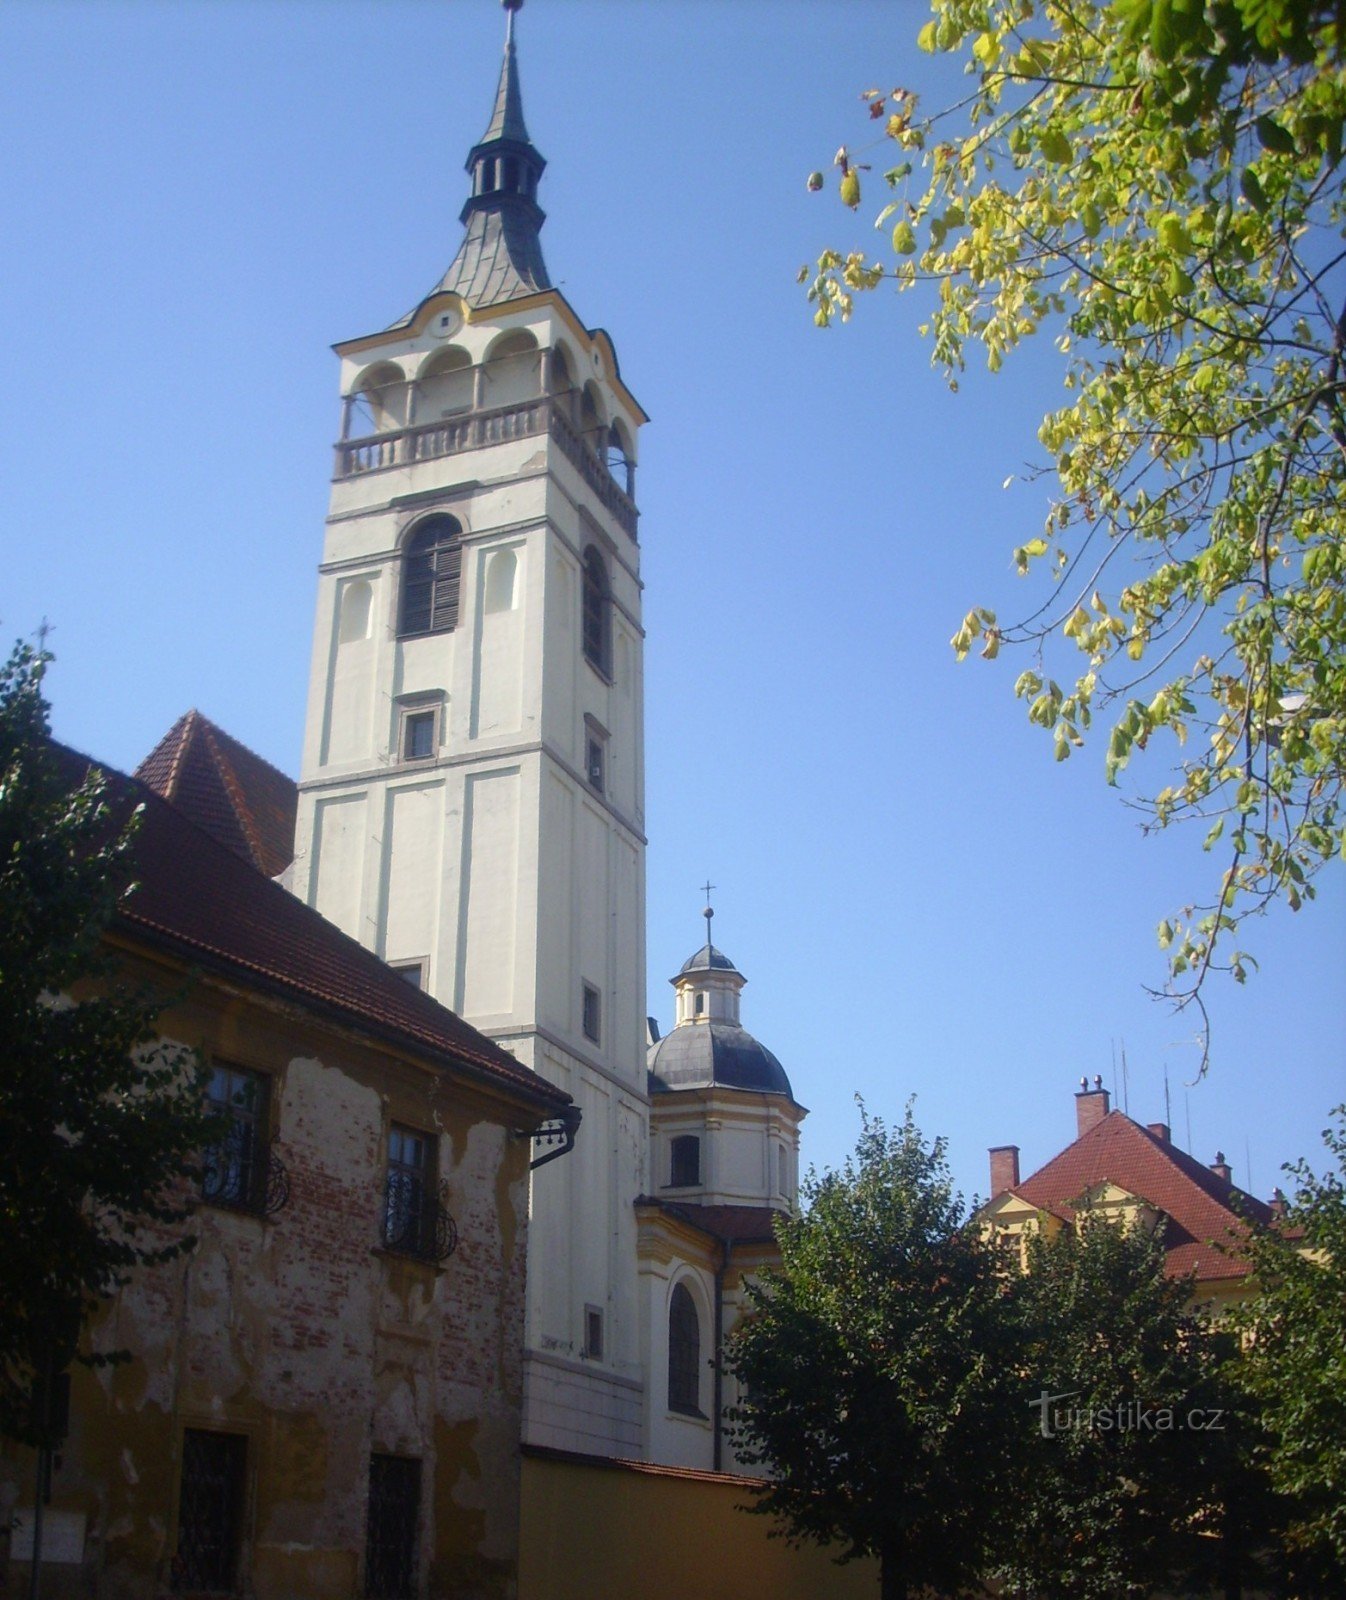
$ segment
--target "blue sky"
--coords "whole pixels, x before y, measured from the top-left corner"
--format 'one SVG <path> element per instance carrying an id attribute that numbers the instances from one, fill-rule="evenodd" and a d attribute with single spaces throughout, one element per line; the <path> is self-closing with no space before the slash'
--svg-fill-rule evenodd
<path id="1" fill-rule="evenodd" d="M 1019 608 L 1030 591 L 1011 575 L 1010 548 L 1036 532 L 1046 489 L 1001 484 L 1035 457 L 1036 423 L 1059 395 L 1059 369 L 1046 343 L 993 378 L 972 372 L 954 397 L 931 369 L 911 300 L 877 296 L 850 328 L 814 330 L 794 273 L 826 243 L 863 241 L 865 225 L 804 188 L 807 172 L 869 137 L 859 93 L 900 82 L 943 102 L 959 83 L 914 50 L 918 0 L 845 3 L 529 0 L 517 25 L 527 121 L 544 155 L 547 264 L 579 315 L 613 334 L 626 380 L 647 410 L 639 486 L 646 593 L 650 1011 L 670 1022 L 668 978 L 702 938 L 698 884 L 715 882 L 716 939 L 749 977 L 743 1019 L 780 1057 L 806 1106 L 805 1159 L 832 1165 L 854 1144 L 857 1094 L 889 1118 L 914 1094 L 921 1126 L 946 1136 L 959 1185 L 985 1192 L 987 1145 L 1015 1141 L 1032 1169 L 1073 1134 L 1073 1085 L 1127 1058 L 1131 1114 L 1162 1119 L 1167 1069 L 1175 1137 L 1207 1162 L 1223 1148 L 1240 1180 L 1267 1194 L 1284 1160 L 1322 1156 L 1317 1133 L 1345 1092 L 1346 900 L 1338 867 L 1306 913 L 1268 918 L 1247 940 L 1263 965 L 1246 989 L 1212 988 L 1213 1066 L 1194 1088 L 1194 1023 L 1146 997 L 1164 978 L 1154 925 L 1207 887 L 1214 867 L 1194 836 L 1141 838 L 1137 815 L 1102 783 L 1102 746 L 1058 765 L 1009 692 L 1021 662 L 955 664 L 947 642 L 969 604 Z M 193 704 L 289 773 L 298 767 L 322 519 L 338 411 L 334 341 L 379 329 L 420 300 L 457 248 L 465 155 L 487 120 L 504 28 L 492 0 L 206 0 L 189 4 L 12 0 L 0 13 L 8 91 L 0 108 L 0 192 L 8 225 L 0 503 L 7 557 L 0 623 L 11 637 L 51 621 L 56 733 L 127 769 Z"/>

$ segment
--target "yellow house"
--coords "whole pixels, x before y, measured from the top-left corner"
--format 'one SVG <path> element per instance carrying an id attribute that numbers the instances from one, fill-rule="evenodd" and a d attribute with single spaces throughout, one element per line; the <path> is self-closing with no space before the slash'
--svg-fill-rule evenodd
<path id="1" fill-rule="evenodd" d="M 1086 1211 L 1152 1230 L 1162 1224 L 1168 1274 L 1193 1280 L 1195 1301 L 1217 1311 L 1247 1296 L 1250 1267 L 1236 1248 L 1249 1223 L 1270 1223 L 1278 1210 L 1235 1186 L 1222 1153 L 1207 1167 L 1176 1146 L 1166 1123 L 1142 1125 L 1110 1106 L 1110 1095 L 1096 1076 L 1091 1086 L 1084 1078 L 1076 1095 L 1077 1136 L 1072 1143 L 1026 1179 L 1020 1177 L 1018 1145 L 994 1146 L 990 1151 L 991 1198 L 977 1213 L 981 1221 L 1009 1240 L 1021 1244 L 1029 1230 L 1059 1231 Z"/>

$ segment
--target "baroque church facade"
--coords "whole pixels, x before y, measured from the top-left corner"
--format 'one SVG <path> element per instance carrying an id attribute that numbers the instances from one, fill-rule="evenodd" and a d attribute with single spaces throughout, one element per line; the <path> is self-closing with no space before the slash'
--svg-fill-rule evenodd
<path id="1" fill-rule="evenodd" d="M 304 901 L 574 1100 L 562 1158 L 535 1167 L 529 1204 L 524 1439 L 531 1448 L 728 1471 L 734 1463 L 719 1418 L 730 1397 L 713 1359 L 742 1310 L 744 1281 L 773 1255 L 772 1217 L 795 1204 L 801 1108 L 778 1061 L 741 1026 L 743 977 L 708 937 L 675 978 L 676 1025 L 662 1038 L 645 1005 L 644 660 L 635 462 L 645 414 L 623 378 L 611 338 L 586 325 L 550 280 L 540 244 L 543 160 L 524 124 L 511 2 L 499 84 L 486 131 L 468 154 L 462 242 L 446 273 L 413 311 L 379 332 L 339 343 L 343 409 L 320 574 L 291 888 Z"/>

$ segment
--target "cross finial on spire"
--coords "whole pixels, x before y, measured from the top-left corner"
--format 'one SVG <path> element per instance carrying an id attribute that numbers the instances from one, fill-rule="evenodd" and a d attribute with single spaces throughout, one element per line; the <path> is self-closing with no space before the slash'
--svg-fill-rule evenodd
<path id="1" fill-rule="evenodd" d="M 502 0 L 502 5 L 507 14 L 507 22 L 506 43 L 507 47 L 512 44 L 515 13 L 521 8 L 524 0 Z"/>
<path id="2" fill-rule="evenodd" d="M 706 920 L 706 930 L 707 946 L 712 943 L 711 935 L 712 921 L 714 913 L 710 901 L 710 896 L 715 887 L 709 880 L 701 887 L 706 897 L 706 904 L 703 914 Z"/>

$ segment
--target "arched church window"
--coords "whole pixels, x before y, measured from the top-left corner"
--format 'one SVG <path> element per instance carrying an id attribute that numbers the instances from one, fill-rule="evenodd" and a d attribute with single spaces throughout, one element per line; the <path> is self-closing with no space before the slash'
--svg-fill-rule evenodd
<path id="1" fill-rule="evenodd" d="M 671 1154 L 670 1187 L 694 1187 L 700 1184 L 700 1138 L 696 1135 L 678 1135 L 671 1140 Z"/>
<path id="2" fill-rule="evenodd" d="M 399 635 L 404 636 L 452 630 L 457 624 L 462 557 L 460 524 L 449 516 L 433 516 L 418 526 L 406 545 L 403 563 Z"/>
<path id="3" fill-rule="evenodd" d="M 610 609 L 610 594 L 607 567 L 602 555 L 596 547 L 590 545 L 585 553 L 583 562 L 582 597 L 582 645 L 585 658 L 605 677 L 610 676 L 611 643 Z"/>
<path id="4" fill-rule="evenodd" d="M 679 1284 L 674 1288 L 670 1303 L 669 1333 L 668 1409 L 695 1417 L 705 1416 L 699 1405 L 700 1373 L 700 1330 L 698 1313 L 691 1295 L 685 1285 Z"/>

